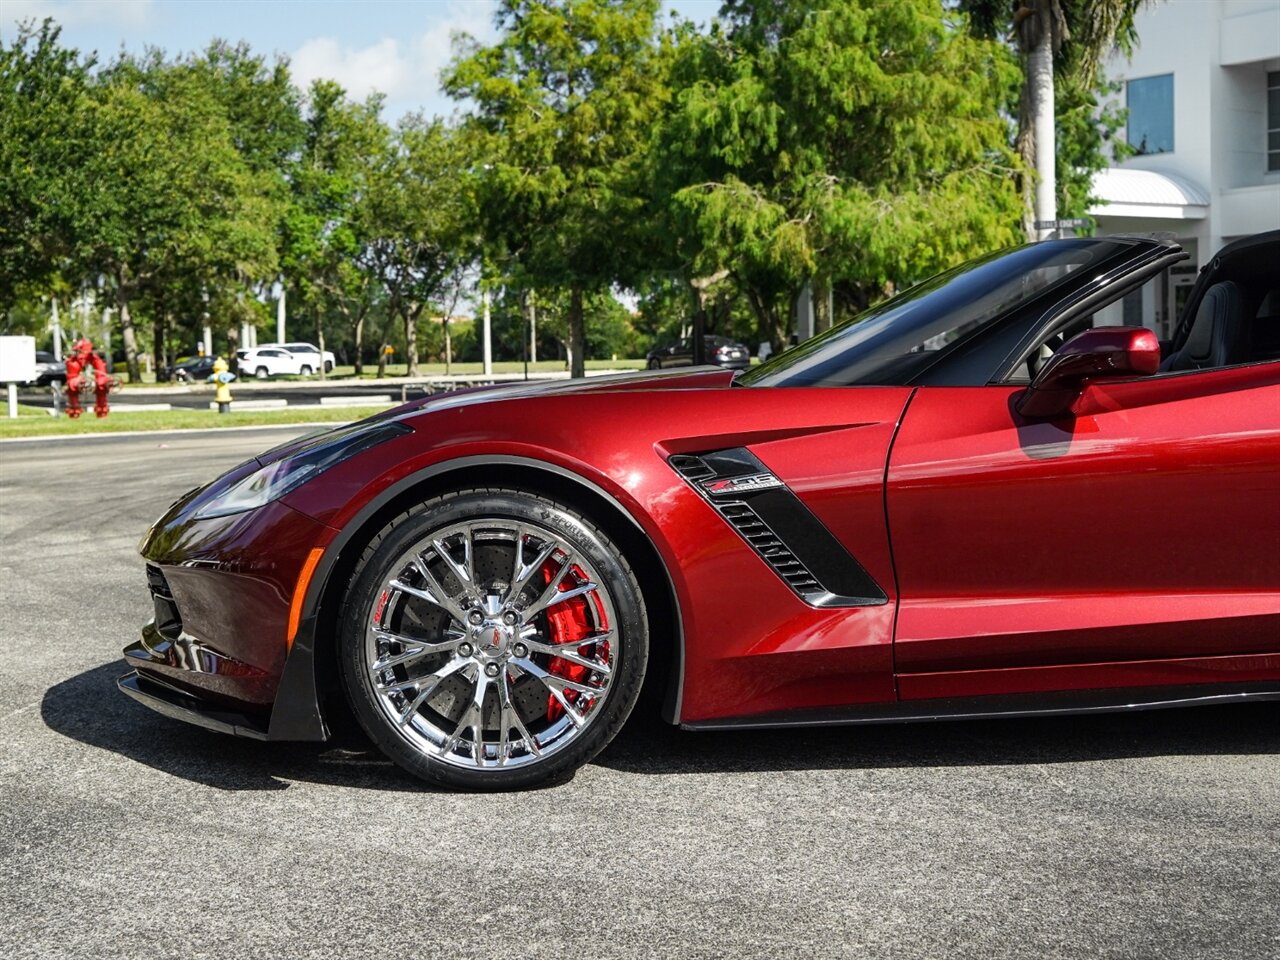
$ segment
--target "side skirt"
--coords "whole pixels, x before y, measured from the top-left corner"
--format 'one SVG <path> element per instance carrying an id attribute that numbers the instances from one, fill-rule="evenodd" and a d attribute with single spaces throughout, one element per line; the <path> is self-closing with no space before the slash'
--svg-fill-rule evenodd
<path id="1" fill-rule="evenodd" d="M 757 729 L 773 727 L 807 727 L 1046 716 L 1093 714 L 1272 701 L 1280 701 L 1280 687 L 1272 682 L 1116 689 L 920 700 L 811 711 L 793 711 L 750 717 L 680 723 L 682 729 L 697 731 Z"/>

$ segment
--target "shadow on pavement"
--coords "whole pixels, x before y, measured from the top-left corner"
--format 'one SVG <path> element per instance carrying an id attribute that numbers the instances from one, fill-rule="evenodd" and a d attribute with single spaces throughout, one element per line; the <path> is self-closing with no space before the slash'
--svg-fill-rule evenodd
<path id="1" fill-rule="evenodd" d="M 968 721 L 779 730 L 691 733 L 648 718 L 633 717 L 594 764 L 620 772 L 659 775 L 806 770 L 1022 765 L 1170 756 L 1236 756 L 1280 754 L 1280 703 L 1252 704 L 1057 718 Z M 360 788 L 413 791 L 433 789 L 399 770 L 356 734 L 345 734 L 335 743 L 267 743 L 216 734 L 155 714 L 119 693 L 114 683 L 128 668 L 113 661 L 56 684 L 45 693 L 40 714 L 51 729 L 74 740 L 122 755 L 170 775 L 224 790 L 281 790 L 294 780 Z"/>
<path id="2" fill-rule="evenodd" d="M 1028 765 L 1171 756 L 1247 756 L 1280 754 L 1280 702 L 1058 717 L 906 723 L 739 731 L 687 732 L 656 721 L 630 722 L 595 763 L 621 771 L 645 774 L 976 766 Z"/>
<path id="3" fill-rule="evenodd" d="M 294 780 L 363 788 L 414 791 L 433 789 L 402 772 L 354 734 L 345 734 L 335 743 L 269 743 L 219 734 L 156 714 L 117 691 L 116 680 L 129 670 L 122 661 L 113 661 L 49 687 L 41 702 L 41 716 L 49 728 L 71 739 L 124 756 L 167 774 L 212 787 L 227 790 L 283 790 Z"/>

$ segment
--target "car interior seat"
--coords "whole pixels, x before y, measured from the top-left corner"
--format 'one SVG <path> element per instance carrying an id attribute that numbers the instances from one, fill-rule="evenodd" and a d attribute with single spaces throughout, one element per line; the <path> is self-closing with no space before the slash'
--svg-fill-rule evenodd
<path id="1" fill-rule="evenodd" d="M 1214 284 L 1208 289 L 1200 302 L 1188 335 L 1181 348 L 1163 361 L 1160 369 L 1167 372 L 1201 369 L 1211 369 L 1244 362 L 1250 359 L 1250 319 L 1244 315 L 1242 290 L 1235 281 L 1223 281 Z"/>
<path id="2" fill-rule="evenodd" d="M 1271 290 L 1260 306 L 1253 328 L 1251 345 L 1252 353 L 1251 360 L 1262 361 L 1280 359 L 1280 287 Z"/>

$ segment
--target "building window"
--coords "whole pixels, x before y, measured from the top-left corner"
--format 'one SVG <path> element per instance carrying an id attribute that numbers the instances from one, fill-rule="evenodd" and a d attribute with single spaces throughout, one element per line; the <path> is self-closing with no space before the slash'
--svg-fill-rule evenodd
<path id="1" fill-rule="evenodd" d="M 1280 171 L 1280 70 L 1267 73 L 1267 139 L 1267 168 L 1268 172 Z"/>
<path id="2" fill-rule="evenodd" d="M 1128 112 L 1127 141 L 1139 155 L 1146 155 L 1173 152 L 1174 146 L 1173 74 L 1130 80 L 1127 84 L 1127 108 Z"/>

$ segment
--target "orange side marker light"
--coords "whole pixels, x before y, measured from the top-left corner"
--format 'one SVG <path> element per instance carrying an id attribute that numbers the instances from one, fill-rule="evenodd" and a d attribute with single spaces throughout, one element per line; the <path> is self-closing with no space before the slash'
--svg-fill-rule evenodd
<path id="1" fill-rule="evenodd" d="M 310 551 L 300 571 L 291 602 L 287 628 L 286 651 L 291 650 L 300 624 L 302 609 L 311 579 L 323 554 L 323 548 L 317 547 Z"/>

